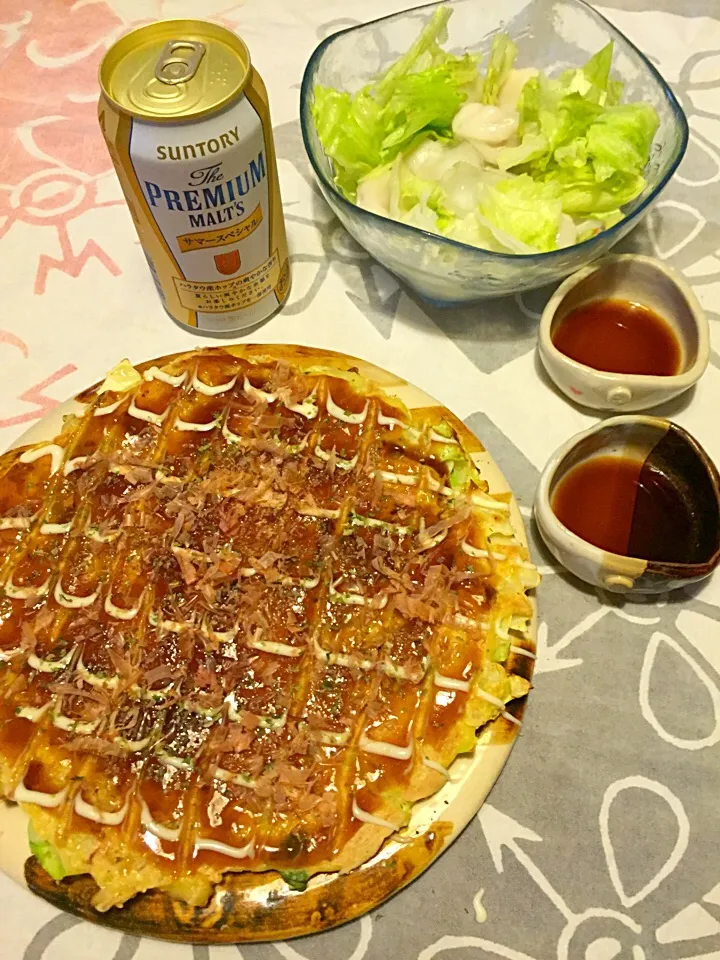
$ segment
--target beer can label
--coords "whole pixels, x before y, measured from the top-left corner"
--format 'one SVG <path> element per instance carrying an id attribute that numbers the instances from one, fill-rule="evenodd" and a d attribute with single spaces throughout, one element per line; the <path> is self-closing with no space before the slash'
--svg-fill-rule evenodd
<path id="1" fill-rule="evenodd" d="M 190 124 L 156 124 L 100 107 L 101 123 L 157 287 L 166 310 L 179 322 L 211 334 L 228 334 L 266 319 L 285 299 L 289 287 L 288 259 L 271 131 L 265 131 L 261 114 L 246 94 L 222 112 Z"/>

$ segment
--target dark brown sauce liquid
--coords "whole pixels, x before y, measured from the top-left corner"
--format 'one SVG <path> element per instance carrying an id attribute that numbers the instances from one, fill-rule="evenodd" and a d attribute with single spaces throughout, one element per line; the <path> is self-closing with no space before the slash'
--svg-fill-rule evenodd
<path id="1" fill-rule="evenodd" d="M 691 562 L 695 554 L 691 508 L 669 478 L 648 462 L 613 456 L 599 456 L 573 467 L 558 485 L 551 500 L 552 511 L 566 527 L 585 540 L 609 552 L 643 559 L 670 562 Z"/>
<path id="2" fill-rule="evenodd" d="M 680 371 L 681 349 L 673 330 L 663 318 L 647 307 L 624 300 L 608 299 L 583 304 L 564 317 L 552 333 L 552 342 L 559 351 L 577 362 L 601 371 L 631 374 L 656 375 L 675 375 Z"/>

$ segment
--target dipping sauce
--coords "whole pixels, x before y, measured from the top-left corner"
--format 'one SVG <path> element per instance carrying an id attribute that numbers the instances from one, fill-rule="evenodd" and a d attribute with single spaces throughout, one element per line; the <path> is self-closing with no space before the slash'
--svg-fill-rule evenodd
<path id="1" fill-rule="evenodd" d="M 552 342 L 558 350 L 575 361 L 598 370 L 617 373 L 672 376 L 680 372 L 681 349 L 674 331 L 664 319 L 652 310 L 640 304 L 618 299 L 607 299 L 586 303 L 572 311 L 561 320 L 552 333 Z"/>
<path id="2" fill-rule="evenodd" d="M 696 551 L 692 509 L 670 478 L 648 462 L 616 456 L 607 455 L 592 458 L 571 469 L 560 481 L 551 499 L 552 510 L 560 521 L 575 534 L 598 547 L 609 552 L 643 559 L 670 562 L 693 562 Z"/>

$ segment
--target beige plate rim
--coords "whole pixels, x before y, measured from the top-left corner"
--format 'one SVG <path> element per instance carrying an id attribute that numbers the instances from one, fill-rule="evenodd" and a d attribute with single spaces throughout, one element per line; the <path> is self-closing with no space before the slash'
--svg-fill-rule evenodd
<path id="1" fill-rule="evenodd" d="M 432 796 L 415 804 L 409 825 L 400 833 L 406 839 L 422 835 L 438 820 L 452 825 L 440 852 L 448 848 L 479 810 L 501 772 L 516 739 L 516 728 L 501 718 L 486 726 L 474 752 L 457 758 L 451 768 L 451 780 Z M 399 398 L 410 409 L 429 407 L 447 409 L 424 391 L 384 369 L 362 360 L 330 351 L 299 348 L 305 356 L 314 355 L 318 361 L 342 361 L 343 369 L 349 369 L 347 359 L 356 364 L 361 374 L 379 384 L 387 395 Z M 18 805 L 0 802 L 0 870 L 22 886 L 26 886 L 23 865 L 29 854 L 27 843 L 27 817 Z M 511 521 L 519 540 L 527 546 L 527 539 L 520 511 L 506 479 L 490 454 L 484 449 L 471 454 L 492 494 L 511 493 Z M 61 430 L 63 417 L 83 409 L 75 399 L 69 399 L 61 403 L 19 437 L 9 449 L 52 439 Z M 278 349 L 287 355 L 288 345 L 248 345 L 231 346 L 230 353 L 252 359 L 274 354 Z M 390 839 L 362 869 L 401 850 L 404 842 Z M 334 875 L 325 874 L 311 879 L 307 890 L 323 885 L 331 891 Z M 534 596 L 530 594 L 533 614 L 529 636 L 534 652 L 536 648 L 537 610 Z M 260 897 L 268 885 L 264 874 L 258 874 L 257 893 Z M 467 440 L 472 436 L 463 423 L 452 416 L 454 425 L 461 428 Z M 192 350 L 160 358 L 165 362 Z M 136 365 L 147 368 L 155 361 L 151 360 Z M 220 352 L 228 347 L 209 348 Z"/>

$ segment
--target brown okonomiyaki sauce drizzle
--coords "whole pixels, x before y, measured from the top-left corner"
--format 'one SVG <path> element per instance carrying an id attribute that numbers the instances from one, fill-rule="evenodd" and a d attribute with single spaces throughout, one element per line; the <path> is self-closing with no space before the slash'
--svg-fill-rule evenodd
<path id="1" fill-rule="evenodd" d="M 407 805 L 439 788 L 440 758 L 457 754 L 447 735 L 466 715 L 473 680 L 492 661 L 486 646 L 492 640 L 496 662 L 524 653 L 522 637 L 530 610 L 523 591 L 536 582 L 524 548 L 507 536 L 488 544 L 480 519 L 507 516 L 508 505 L 479 492 L 477 504 L 456 504 L 448 481 L 447 450 L 458 441 L 432 429 L 408 429 L 407 414 L 327 373 L 295 375 L 285 364 L 258 365 L 223 354 L 201 355 L 163 370 L 150 367 L 134 393 L 103 393 L 61 439 L 15 460 L 0 482 L 0 777 L 6 796 L 39 806 L 58 821 L 56 842 L 80 833 L 117 836 L 123 864 L 139 850 L 156 873 L 156 886 L 197 873 L 198 868 L 308 870 L 333 860 L 366 822 L 391 830 L 406 821 Z M 500 626 L 490 623 L 498 565 L 512 571 L 518 585 Z M 476 684 L 474 702 L 488 708 L 476 726 L 505 710 L 504 701 L 527 691 L 516 676 L 512 694 L 500 698 Z"/>

